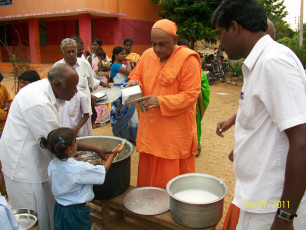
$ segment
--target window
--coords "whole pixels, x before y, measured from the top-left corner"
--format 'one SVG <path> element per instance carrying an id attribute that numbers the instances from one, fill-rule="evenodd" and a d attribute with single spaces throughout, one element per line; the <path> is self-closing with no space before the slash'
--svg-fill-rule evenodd
<path id="1" fill-rule="evenodd" d="M 45 22 L 39 22 L 39 28 L 40 44 L 42 46 L 47 46 L 48 44 L 47 29 L 47 23 Z"/>

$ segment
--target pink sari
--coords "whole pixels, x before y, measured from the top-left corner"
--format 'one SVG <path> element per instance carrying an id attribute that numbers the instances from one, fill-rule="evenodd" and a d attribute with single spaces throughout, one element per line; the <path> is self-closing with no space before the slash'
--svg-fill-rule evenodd
<path id="1" fill-rule="evenodd" d="M 95 106 L 95 109 L 97 113 L 97 118 L 95 122 L 97 124 L 93 126 L 102 126 L 105 122 L 109 121 L 109 118 L 110 112 L 107 106 L 108 105 L 98 105 L 100 106 Z M 96 56 L 92 61 L 92 68 L 94 72 L 96 71 L 98 67 L 98 62 L 99 60 Z M 107 83 L 108 79 L 106 76 L 100 76 L 95 73 L 95 78 L 102 81 Z M 99 89 L 103 88 L 102 86 L 98 86 L 97 89 Z"/>

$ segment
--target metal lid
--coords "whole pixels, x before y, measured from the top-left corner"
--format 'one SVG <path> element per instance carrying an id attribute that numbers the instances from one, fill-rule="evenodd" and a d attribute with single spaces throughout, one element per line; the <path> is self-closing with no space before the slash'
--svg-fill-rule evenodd
<path id="1" fill-rule="evenodd" d="M 130 191 L 126 194 L 125 195 L 123 199 L 123 203 L 126 208 L 132 212 L 143 215 L 155 215 L 160 214 L 166 212 L 170 209 L 170 197 L 165 189 L 160 188 L 156 187 L 140 187 L 134 189 Z"/>
<path id="2" fill-rule="evenodd" d="M 96 105 L 101 105 L 110 103 L 114 101 L 120 97 L 121 93 L 121 87 L 115 86 L 113 86 L 110 88 L 105 87 L 95 91 L 91 93 L 91 94 L 95 96 L 101 94 L 101 92 L 105 93 L 106 95 L 105 99 L 101 100 L 96 103 Z"/>

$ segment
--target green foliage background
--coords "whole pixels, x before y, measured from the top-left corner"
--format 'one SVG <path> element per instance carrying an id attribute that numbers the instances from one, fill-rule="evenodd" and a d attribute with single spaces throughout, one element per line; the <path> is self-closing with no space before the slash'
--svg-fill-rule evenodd
<path id="1" fill-rule="evenodd" d="M 211 23 L 211 18 L 214 11 L 218 6 L 222 0 L 159 0 L 151 1 L 160 4 L 162 9 L 159 13 L 161 17 L 169 19 L 173 21 L 177 24 L 178 28 L 178 33 L 179 37 L 187 39 L 191 42 L 191 48 L 194 48 L 194 44 L 196 41 L 205 39 L 207 41 L 216 42 L 217 34 Z"/>
<path id="2" fill-rule="evenodd" d="M 218 37 L 216 33 L 215 29 L 211 23 L 211 18 L 215 10 L 221 2 L 221 0 L 150 0 L 154 3 L 160 5 L 162 10 L 158 13 L 161 17 L 169 19 L 177 23 L 178 29 L 178 33 L 179 37 L 187 39 L 191 42 L 191 47 L 193 50 L 195 41 L 206 39 L 205 40 L 212 43 L 216 42 Z M 294 32 L 289 25 L 284 19 L 288 14 L 288 13 L 284 4 L 284 0 L 258 0 L 264 8 L 268 18 L 274 23 L 276 30 L 275 40 L 287 46 L 295 52 L 300 59 L 304 66 L 306 66 L 306 52 L 305 41 L 302 47 L 299 47 L 298 32 Z M 304 38 L 306 34 L 304 30 Z M 306 25 L 304 25 L 305 30 Z"/>

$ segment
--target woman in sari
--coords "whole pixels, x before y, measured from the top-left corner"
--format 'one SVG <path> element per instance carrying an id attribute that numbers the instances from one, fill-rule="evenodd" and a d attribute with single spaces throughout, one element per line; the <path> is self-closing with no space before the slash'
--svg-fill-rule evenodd
<path id="1" fill-rule="evenodd" d="M 102 48 L 102 42 L 100 39 L 96 39 L 92 41 L 91 49 L 92 47 L 91 64 L 92 68 L 95 74 L 95 78 L 106 83 L 108 83 L 108 77 L 106 76 L 101 76 L 97 73 L 99 60 L 98 53 L 101 52 L 105 53 Z M 93 128 L 101 127 L 102 126 L 108 121 L 109 121 L 109 110 L 107 106 L 108 105 L 100 105 L 98 106 L 92 105 L 93 109 L 92 120 Z M 102 86 L 100 86 L 96 89 L 98 89 L 102 88 Z M 106 56 L 108 59 L 107 55 Z"/>
<path id="2" fill-rule="evenodd" d="M 131 61 L 131 65 L 132 69 L 135 67 L 140 58 L 140 55 L 136 54 L 138 53 L 133 53 L 131 52 L 133 45 L 133 40 L 130 38 L 126 38 L 124 41 L 124 48 L 126 51 L 126 60 L 130 60 Z"/>
<path id="3" fill-rule="evenodd" d="M 110 120 L 114 136 L 117 136 L 129 140 L 135 144 L 136 140 L 138 125 L 138 118 L 136 108 L 136 104 L 124 105 L 122 103 L 122 97 L 120 97 L 112 103 L 110 116 Z M 124 48 L 120 46 L 116 46 L 113 50 L 112 63 L 110 76 L 113 81 L 113 86 L 117 86 L 125 89 L 126 84 L 129 80 L 128 76 L 131 71 L 130 61 L 127 61 L 127 65 L 123 64 L 126 58 L 126 52 Z"/>

